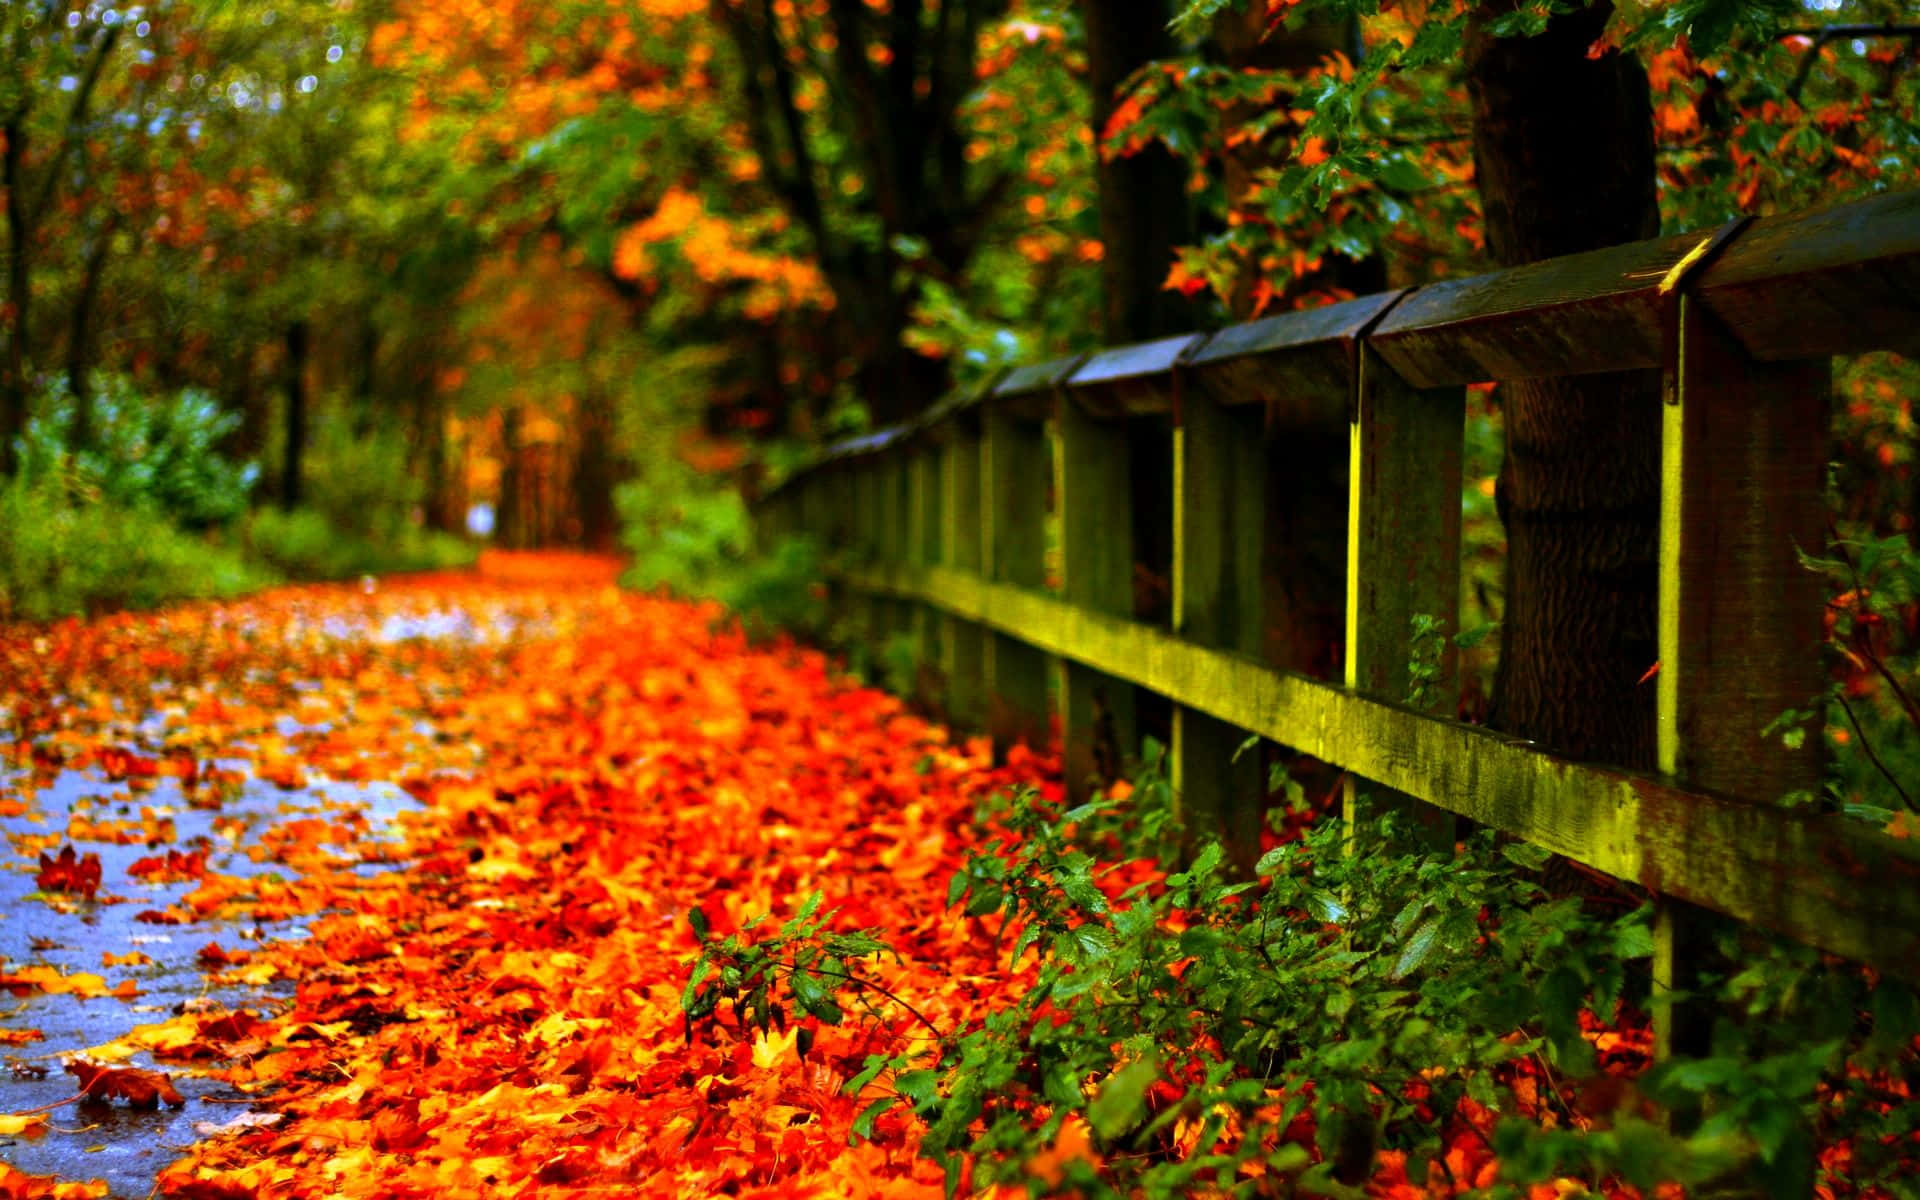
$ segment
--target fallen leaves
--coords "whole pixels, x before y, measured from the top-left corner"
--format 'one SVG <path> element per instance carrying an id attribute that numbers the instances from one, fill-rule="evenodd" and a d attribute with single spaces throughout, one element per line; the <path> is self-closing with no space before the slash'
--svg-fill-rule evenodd
<path id="1" fill-rule="evenodd" d="M 98 855 L 91 853 L 76 856 L 75 846 L 66 845 L 56 858 L 43 853 L 39 857 L 39 869 L 35 877 L 36 886 L 43 890 L 71 893 L 89 900 L 94 898 L 101 883 L 102 867 Z"/>
<path id="2" fill-rule="evenodd" d="M 44 965 L 31 965 L 0 973 L 0 987 L 18 997 L 37 991 L 51 995 L 71 995 L 81 998 L 112 996 L 127 998 L 138 994 L 138 988 L 129 980 L 111 988 L 104 977 L 90 972 L 64 974 L 55 967 Z"/>
<path id="3" fill-rule="evenodd" d="M 96 1182 L 81 1183 L 64 1182 L 48 1177 L 32 1175 L 17 1170 L 4 1162 L 0 1162 L 0 1200 L 96 1200 L 109 1194 L 107 1184 Z"/>
<path id="4" fill-rule="evenodd" d="M 154 789 L 155 807 L 119 824 L 103 815 L 88 830 L 132 842 L 163 838 L 132 875 L 186 886 L 134 919 L 189 928 L 200 968 L 226 982 L 274 989 L 249 1011 L 183 1011 L 137 1027 L 68 1068 L 91 1098 L 146 1108 L 185 1103 L 167 1074 L 119 1065 L 141 1056 L 187 1063 L 270 1110 L 198 1123 L 205 1141 L 161 1175 L 160 1192 L 181 1197 L 479 1197 L 587 1188 L 633 1196 L 814 1195 L 934 1198 L 943 1192 L 943 1172 L 918 1156 L 921 1126 L 905 1104 L 874 1113 L 885 1086 L 847 1094 L 872 1053 L 931 1044 L 919 1019 L 884 998 L 899 995 L 938 1029 L 966 1028 L 1023 987 L 987 921 L 949 912 L 946 885 L 975 836 L 975 803 L 1016 781 L 1059 797 L 1054 760 L 1021 749 L 997 767 L 984 742 L 966 742 L 841 676 L 822 655 L 786 644 L 755 648 L 708 607 L 617 592 L 607 564 L 495 558 L 495 577 L 428 577 L 359 588 L 295 588 L 258 600 L 52 628 L 53 656 L 0 629 L 0 703 L 31 736 L 0 748 L 0 758 L 35 780 L 89 756 Z M 723 936 L 768 913 L 780 921 L 812 891 L 838 930 L 883 927 L 902 957 L 872 963 L 876 1017 L 834 1025 L 809 1015 L 755 1034 L 728 1020 L 688 1044 L 678 1000 L 697 948 L 687 916 L 696 910 Z M 206 845 L 172 846 L 162 795 L 191 783 L 196 804 L 217 805 L 241 761 L 289 807 L 268 829 L 222 815 Z M 1043 1184 L 1099 1168 L 1098 1130 L 1070 1121 L 1029 1166 Z M 29 964 L 0 970 L 0 988 L 16 994 L 125 995 L 100 976 Z M 405 788 L 387 823 L 310 802 L 331 780 L 389 781 Z M 210 941 L 207 920 L 300 922 L 304 936 L 235 951 Z M 113 725 L 134 702 L 156 709 L 157 743 L 128 748 Z M 59 880 L 82 879 L 87 855 L 34 846 Z M 1474 1180 L 1490 1171 L 1488 1156 L 1465 1148 L 1442 1167 Z M 1638 1041 L 1594 1029 L 1601 1055 L 1640 1055 Z M 1411 1188 L 1404 1164 L 1383 1158 L 1378 1188 Z M 230 852 L 254 859 L 258 869 L 218 869 Z"/>
<path id="5" fill-rule="evenodd" d="M 121 1100 L 133 1108 L 153 1109 L 163 1103 L 176 1109 L 185 1105 L 185 1098 L 173 1085 L 168 1075 L 134 1068 L 116 1068 L 90 1062 L 84 1059 L 74 1059 L 66 1064 L 65 1071 L 78 1079 L 82 1096 L 97 1101 Z"/>

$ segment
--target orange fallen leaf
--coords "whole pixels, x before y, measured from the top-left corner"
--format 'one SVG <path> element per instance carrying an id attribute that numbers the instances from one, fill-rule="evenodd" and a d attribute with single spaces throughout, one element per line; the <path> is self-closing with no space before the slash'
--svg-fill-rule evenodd
<path id="1" fill-rule="evenodd" d="M 78 1078 L 82 1096 L 99 1101 L 122 1100 L 134 1108 L 156 1108 L 162 1104 L 175 1108 L 183 1107 L 186 1099 L 174 1086 L 167 1074 L 132 1068 L 108 1067 L 75 1058 L 66 1065 L 66 1072 Z"/>
<path id="2" fill-rule="evenodd" d="M 36 886 L 44 891 L 57 891 L 79 895 L 86 899 L 93 899 L 100 885 L 102 869 L 98 856 L 90 852 L 84 855 L 76 855 L 75 847 L 70 844 L 62 849 L 57 858 L 43 853 L 39 856 L 39 869 L 35 877 Z"/>

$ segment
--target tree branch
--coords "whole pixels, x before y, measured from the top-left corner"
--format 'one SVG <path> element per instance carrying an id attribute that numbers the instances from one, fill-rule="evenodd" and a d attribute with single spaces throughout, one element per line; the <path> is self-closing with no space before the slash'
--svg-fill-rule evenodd
<path id="1" fill-rule="evenodd" d="M 64 162 L 80 139 L 80 131 L 85 121 L 92 94 L 124 25 L 116 24 L 105 28 L 76 89 L 63 134 L 52 158 L 48 163 L 28 218 L 30 227 L 36 228 L 50 206 Z"/>
<path id="2" fill-rule="evenodd" d="M 1786 92 L 1789 98 L 1797 101 L 1822 48 L 1832 41 L 1840 40 L 1874 38 L 1920 38 L 1920 25 L 1899 25 L 1891 22 L 1880 24 L 1842 24 L 1785 30 L 1776 35 L 1778 40 L 1794 37 L 1808 37 L 1813 39 L 1813 43 L 1802 58 L 1800 65 Z"/>

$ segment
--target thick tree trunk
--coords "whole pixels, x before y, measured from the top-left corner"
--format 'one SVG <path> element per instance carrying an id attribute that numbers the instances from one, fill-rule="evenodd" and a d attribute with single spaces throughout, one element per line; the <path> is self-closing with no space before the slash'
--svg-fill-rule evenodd
<path id="1" fill-rule="evenodd" d="M 1110 345 L 1193 329 L 1196 317 L 1188 299 L 1162 286 L 1173 264 L 1173 247 L 1193 240 L 1192 208 L 1186 189 L 1187 167 L 1157 143 L 1127 157 L 1109 160 L 1102 155 L 1097 171 L 1102 257 L 1102 335 Z M 1120 85 L 1141 66 L 1177 53 L 1166 27 L 1170 15 L 1165 0 L 1087 0 L 1083 7 L 1087 38 L 1092 130 L 1097 146 L 1117 105 Z"/>
<path id="2" fill-rule="evenodd" d="M 71 312 L 67 353 L 67 382 L 75 406 L 70 447 L 76 450 L 87 447 L 93 440 L 93 399 L 90 377 L 93 361 L 93 316 L 97 307 L 101 283 L 119 221 L 118 212 L 110 215 L 89 251 L 84 267 L 81 285 Z"/>
<path id="3" fill-rule="evenodd" d="M 1188 167 L 1157 142 L 1125 158 L 1098 157 L 1097 174 L 1099 226 L 1103 245 L 1101 331 L 1105 344 L 1116 345 L 1195 330 L 1200 317 L 1188 298 L 1163 286 L 1172 265 L 1174 247 L 1194 239 L 1193 209 L 1186 187 Z M 1134 617 L 1163 624 L 1171 617 L 1173 461 L 1166 430 L 1160 421 L 1134 422 L 1127 431 L 1131 496 L 1112 496 L 1110 504 L 1131 504 Z M 1097 150 L 1120 98 L 1122 85 L 1137 69 L 1178 52 L 1166 27 L 1171 13 L 1165 0 L 1088 0 L 1082 5 L 1088 48 L 1091 130 Z M 1162 696 L 1136 688 L 1131 698 L 1136 735 L 1170 741 L 1172 709 Z M 1111 771 L 1136 752 L 1138 745 L 1105 746 Z"/>
<path id="4" fill-rule="evenodd" d="M 517 405 L 509 405 L 502 411 L 501 436 L 502 469 L 499 478 L 500 495 L 497 512 L 496 537 L 501 546 L 511 549 L 525 548 L 525 516 L 522 451 L 520 442 L 521 412 Z"/>
<path id="5" fill-rule="evenodd" d="M 1508 383 L 1500 389 L 1508 439 L 1498 496 L 1508 535 L 1507 604 L 1493 722 L 1501 728 L 1573 757 L 1648 769 L 1654 762 L 1654 689 L 1640 680 L 1655 662 L 1660 433 L 1658 376 L 1639 373 Z M 1654 236 L 1658 229 L 1651 113 L 1646 76 L 1635 60 L 1615 52 L 1587 57 L 1613 9 L 1605 3 L 1556 17 L 1542 35 L 1526 39 L 1494 39 L 1484 28 L 1499 9 L 1476 9 L 1466 57 L 1474 120 L 1474 156 L 1489 246 L 1499 263 L 1511 265 Z"/>
<path id="6" fill-rule="evenodd" d="M 580 524 L 580 540 L 585 549 L 606 553 L 613 549 L 618 522 L 613 502 L 615 463 L 613 448 L 613 412 L 610 398 L 597 388 L 589 387 L 581 395 L 578 413 L 578 454 L 573 475 L 575 508 Z"/>
<path id="7" fill-rule="evenodd" d="M 309 356 L 309 326 L 305 320 L 295 320 L 285 331 L 284 395 L 285 399 L 284 428 L 285 437 L 280 491 L 281 507 L 290 511 L 298 506 L 302 497 L 302 463 L 307 435 L 307 395 L 306 374 Z"/>
<path id="8" fill-rule="evenodd" d="M 4 156 L 0 160 L 0 184 L 6 190 L 7 244 L 7 340 L 0 389 L 0 473 L 11 474 L 16 467 L 16 443 L 27 425 L 30 384 L 26 350 L 31 299 L 29 269 L 32 233 L 28 221 L 23 172 L 26 149 L 24 122 L 17 116 L 8 119 L 4 127 Z"/>

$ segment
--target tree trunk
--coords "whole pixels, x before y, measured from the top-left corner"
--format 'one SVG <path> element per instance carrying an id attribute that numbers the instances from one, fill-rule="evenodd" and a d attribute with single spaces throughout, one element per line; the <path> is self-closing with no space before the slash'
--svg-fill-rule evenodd
<path id="1" fill-rule="evenodd" d="M 1654 764 L 1654 688 L 1640 682 L 1655 660 L 1660 446 L 1658 373 L 1634 372 L 1502 384 L 1507 450 L 1499 481 L 1499 506 L 1507 528 L 1507 609 L 1493 720 L 1498 727 L 1571 757 L 1646 769 Z M 1476 170 L 1490 251 L 1505 266 L 1651 237 L 1658 232 L 1651 112 L 1646 75 L 1635 60 L 1617 52 L 1587 57 L 1613 10 L 1604 3 L 1558 16 L 1537 38 L 1494 38 L 1484 28 L 1499 9 L 1476 8 L 1466 48 Z"/>
<path id="2" fill-rule="evenodd" d="M 309 354 L 309 326 L 305 320 L 295 320 L 285 331 L 284 393 L 286 406 L 284 417 L 285 440 L 280 490 L 282 508 L 291 511 L 299 505 L 302 495 L 302 461 L 307 435 L 307 409 L 306 376 Z"/>
<path id="3" fill-rule="evenodd" d="M 1087 0 L 1083 5 L 1088 51 L 1091 129 L 1096 148 L 1099 227 L 1103 246 L 1101 324 L 1102 339 L 1110 346 L 1195 330 L 1199 312 L 1188 298 L 1163 286 L 1173 263 L 1174 246 L 1194 240 L 1193 208 L 1186 187 L 1188 167 L 1158 142 L 1126 157 L 1110 159 L 1097 151 L 1126 80 L 1142 67 L 1178 52 L 1168 29 L 1169 5 L 1163 0 Z M 1171 617 L 1173 459 L 1162 421 L 1134 421 L 1126 431 L 1131 496 L 1112 497 L 1111 503 L 1132 505 L 1133 617 L 1162 625 Z M 1134 734 L 1170 741 L 1173 708 L 1164 698 L 1145 689 L 1133 689 Z M 1108 746 L 1116 758 L 1133 756 L 1137 745 Z"/>
<path id="4" fill-rule="evenodd" d="M 93 318 L 107 261 L 120 218 L 116 211 L 109 216 L 86 257 L 81 284 L 71 314 L 67 352 L 67 383 L 75 407 L 69 449 L 81 450 L 93 442 L 93 397 L 89 380 L 92 364 Z"/>
<path id="5" fill-rule="evenodd" d="M 580 524 L 581 543 L 588 551 L 605 552 L 612 550 L 618 522 L 613 502 L 615 463 L 613 448 L 613 412 L 609 397 L 597 387 L 588 387 L 581 395 L 578 413 L 578 456 L 574 473 L 575 507 Z"/>
<path id="6" fill-rule="evenodd" d="M 378 374 L 378 362 L 381 340 L 381 329 L 370 313 L 363 317 L 356 354 L 353 388 L 353 433 L 356 438 L 364 438 L 373 432 L 376 422 Z"/>
<path id="7" fill-rule="evenodd" d="M 499 498 L 496 529 L 499 545 L 511 549 L 525 548 L 525 516 L 522 492 L 523 463 L 520 442 L 521 413 L 518 406 L 509 404 L 501 414 L 501 445 L 502 469 L 499 478 Z"/>
<path id="8" fill-rule="evenodd" d="M 1173 247 L 1193 240 L 1192 207 L 1186 190 L 1187 168 L 1157 142 L 1126 158 L 1099 157 L 1097 175 L 1102 256 L 1102 334 L 1109 345 L 1192 329 L 1197 318 L 1187 298 L 1162 286 L 1173 264 Z M 1139 67 L 1177 52 L 1166 26 L 1170 15 L 1165 0 L 1087 0 L 1083 7 L 1087 38 L 1092 131 L 1097 149 L 1117 103 L 1117 90 Z"/>
<path id="9" fill-rule="evenodd" d="M 23 171 L 26 149 L 24 122 L 16 113 L 4 125 L 4 156 L 0 160 L 0 184 L 6 190 L 7 244 L 7 302 L 8 332 L 3 376 L 0 380 L 0 473 L 12 474 L 16 466 L 16 442 L 26 429 L 30 391 L 29 369 L 26 354 L 30 308 L 29 266 L 32 236 L 27 211 Z"/>

